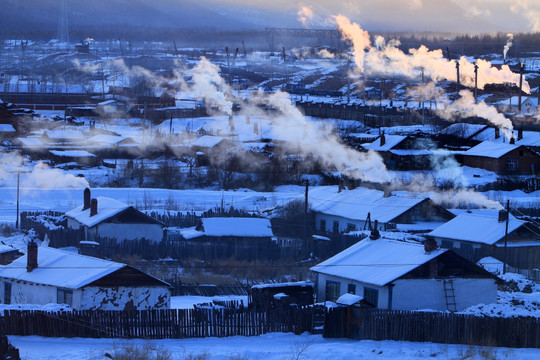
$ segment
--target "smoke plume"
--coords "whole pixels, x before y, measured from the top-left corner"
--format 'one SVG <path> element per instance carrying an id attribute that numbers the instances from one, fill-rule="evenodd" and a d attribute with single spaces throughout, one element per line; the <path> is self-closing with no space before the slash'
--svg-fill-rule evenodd
<path id="1" fill-rule="evenodd" d="M 513 43 L 513 34 L 509 33 L 507 36 L 508 38 L 503 50 L 503 59 L 506 60 L 507 54 Z"/>
<path id="2" fill-rule="evenodd" d="M 436 114 L 447 120 L 453 121 L 463 116 L 476 116 L 487 120 L 497 127 L 502 129 L 507 138 L 511 138 L 513 126 L 511 121 L 502 114 L 498 112 L 496 108 L 488 105 L 484 102 L 475 103 L 473 93 L 467 90 L 463 90 L 459 93 L 461 97 L 457 100 L 447 105 L 444 110 L 438 110 Z"/>
<path id="3" fill-rule="evenodd" d="M 389 76 L 398 75 L 415 78 L 420 74 L 420 68 L 424 69 L 425 76 L 435 81 L 447 80 L 456 81 L 456 67 L 454 61 L 446 59 L 440 49 L 431 51 L 423 45 L 416 49 L 409 49 L 409 54 L 405 53 L 398 48 L 399 42 L 393 41 L 385 42 L 382 38 L 377 38 L 376 43 L 377 47 L 372 47 L 368 32 L 363 30 L 357 23 L 351 23 L 349 19 L 342 15 L 333 17 L 344 39 L 350 40 L 353 44 L 355 61 L 357 72 L 363 74 L 364 72 L 380 74 Z M 478 67 L 478 88 L 483 89 L 486 84 L 499 84 L 510 83 L 518 85 L 520 75 L 512 72 L 507 65 L 503 65 L 500 69 L 493 67 L 489 61 L 479 59 L 475 62 Z M 460 82 L 467 87 L 474 87 L 475 81 L 475 64 L 468 61 L 464 56 L 458 60 L 460 67 Z M 525 92 L 530 93 L 530 86 L 525 80 L 522 88 Z"/>
<path id="4" fill-rule="evenodd" d="M 298 19 L 303 25 L 305 27 L 307 26 L 308 22 L 309 21 L 313 19 L 314 15 L 314 14 L 311 8 L 306 6 L 302 5 L 300 9 L 297 13 Z"/>

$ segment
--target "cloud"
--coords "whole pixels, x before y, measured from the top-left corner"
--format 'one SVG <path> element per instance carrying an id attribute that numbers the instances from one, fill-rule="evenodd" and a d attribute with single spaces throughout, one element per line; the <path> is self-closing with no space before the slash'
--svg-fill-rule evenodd
<path id="1" fill-rule="evenodd" d="M 297 13 L 298 19 L 303 25 L 305 27 L 307 26 L 308 22 L 312 20 L 314 16 L 313 10 L 309 7 L 305 6 L 301 4 L 301 8 L 299 9 Z"/>

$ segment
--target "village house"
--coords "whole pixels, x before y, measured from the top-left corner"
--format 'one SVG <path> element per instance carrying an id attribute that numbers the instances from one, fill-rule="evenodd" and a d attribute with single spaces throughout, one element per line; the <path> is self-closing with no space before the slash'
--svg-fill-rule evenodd
<path id="1" fill-rule="evenodd" d="M 84 241 L 95 241 L 101 238 L 105 238 L 116 239 L 117 241 L 145 239 L 154 242 L 159 242 L 163 240 L 164 224 L 140 211 L 133 207 L 111 198 L 103 197 L 98 197 L 92 200 L 90 189 L 84 189 L 84 200 L 82 205 L 65 213 L 68 229 L 84 229 Z"/>
<path id="2" fill-rule="evenodd" d="M 534 175 L 539 173 L 540 165 L 540 155 L 522 145 L 485 141 L 462 153 L 462 162 L 464 166 L 479 168 L 495 172 L 499 174 L 516 175 Z"/>
<path id="3" fill-rule="evenodd" d="M 414 310 L 429 309 L 439 311 L 459 311 L 480 303 L 489 304 L 497 301 L 497 278 L 479 266 L 459 256 L 450 250 L 437 248 L 435 241 L 428 241 L 423 245 L 419 243 L 385 239 L 371 236 L 310 269 L 316 276 L 316 294 L 317 302 L 336 301 L 344 294 L 349 293 L 361 296 L 369 304 L 381 309 L 396 310 Z"/>
<path id="4" fill-rule="evenodd" d="M 36 243 L 32 242 L 28 244 L 28 253 L 4 267 L 0 268 L 0 299 L 3 304 L 33 304 L 44 305 L 52 303 L 65 304 L 76 310 L 133 310 L 166 309 L 170 307 L 170 292 L 168 284 L 128 265 L 77 254 L 62 250 L 45 247 L 38 247 Z"/>
<path id="5" fill-rule="evenodd" d="M 525 96 L 521 97 L 517 96 L 513 96 L 513 97 L 500 101 L 494 104 L 497 109 L 502 112 L 511 113 L 520 113 L 520 99 L 521 101 L 521 114 L 532 116 L 538 112 L 538 98 L 531 96 Z"/>
<path id="6" fill-rule="evenodd" d="M 1 245 L 0 243 L 0 265 L 6 265 L 10 263 L 24 254 L 15 248 L 11 246 L 6 245 L 2 243 Z"/>
<path id="7" fill-rule="evenodd" d="M 527 262 L 535 266 L 540 258 L 540 239 L 538 227 L 525 221 L 517 219 L 506 211 L 486 210 L 473 213 L 466 212 L 459 214 L 453 219 L 425 235 L 434 240 L 443 248 L 452 249 L 461 255 L 475 261 L 487 255 L 496 255 L 499 259 L 506 255 L 516 266 Z M 508 249 L 504 250 L 505 244 Z"/>
<path id="8" fill-rule="evenodd" d="M 327 187 L 313 190 L 310 195 L 310 205 L 315 217 L 315 229 L 323 233 L 327 232 L 340 233 L 360 230 L 371 229 L 377 219 L 379 231 L 398 228 L 404 230 L 416 231 L 432 229 L 453 218 L 454 215 L 428 198 L 418 198 L 392 195 L 388 192 L 363 188 L 359 188 L 352 190 L 343 190 L 339 193 L 337 187 Z"/>

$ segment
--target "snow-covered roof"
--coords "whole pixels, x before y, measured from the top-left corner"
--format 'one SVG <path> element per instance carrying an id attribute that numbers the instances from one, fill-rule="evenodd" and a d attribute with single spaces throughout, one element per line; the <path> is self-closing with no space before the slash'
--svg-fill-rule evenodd
<path id="1" fill-rule="evenodd" d="M 499 102 L 495 103 L 496 105 L 517 106 L 519 103 L 519 96 L 513 96 L 513 97 L 499 101 Z M 533 106 L 538 106 L 538 99 L 536 96 L 532 96 L 526 97 L 528 96 L 525 96 L 521 97 L 521 102 L 522 106 L 525 102 L 529 101 L 531 102 Z"/>
<path id="2" fill-rule="evenodd" d="M 426 199 L 427 198 L 416 198 L 397 196 L 392 195 L 385 198 L 382 191 L 360 188 L 352 190 L 345 190 L 339 193 L 335 187 L 328 188 L 318 188 L 312 190 L 309 198 L 311 207 L 313 211 L 329 215 L 333 215 L 356 220 L 366 220 L 368 212 L 373 220 L 377 220 L 382 223 L 386 223 L 391 221 L 402 214 Z"/>
<path id="3" fill-rule="evenodd" d="M 313 288 L 315 285 L 313 282 L 309 281 L 300 281 L 298 282 L 276 283 L 262 284 L 254 285 L 250 288 L 255 289 L 273 288 L 290 287 L 309 287 Z"/>
<path id="4" fill-rule="evenodd" d="M 206 148 L 211 148 L 217 145 L 223 141 L 224 139 L 220 137 L 214 136 L 205 135 L 205 136 L 200 137 L 193 141 L 192 146 L 196 146 Z"/>
<path id="5" fill-rule="evenodd" d="M 96 157 L 96 155 L 84 150 L 50 150 L 50 153 L 56 156 L 63 157 Z"/>
<path id="6" fill-rule="evenodd" d="M 30 147 L 41 147 L 44 145 L 39 138 L 33 137 L 21 137 L 17 139 L 23 146 Z"/>
<path id="7" fill-rule="evenodd" d="M 72 129 L 66 128 L 59 128 L 57 129 L 51 130 L 47 130 L 46 129 L 45 134 L 49 139 L 53 139 L 57 140 L 61 139 L 78 140 L 84 140 L 85 136 L 83 132 L 79 130 Z"/>
<path id="8" fill-rule="evenodd" d="M 98 205 L 97 214 L 93 216 L 90 216 L 90 209 L 82 210 L 82 205 L 65 213 L 65 216 L 73 219 L 86 226 L 90 227 L 94 226 L 107 219 L 129 208 L 130 206 L 126 204 L 111 198 L 105 197 L 97 197 Z"/>
<path id="9" fill-rule="evenodd" d="M 362 296 L 349 293 L 346 293 L 339 297 L 336 301 L 337 304 L 349 306 L 353 305 L 358 303 L 364 299 Z"/>
<path id="10" fill-rule="evenodd" d="M 13 247 L 8 245 L 0 244 L 0 254 L 7 253 L 14 251 L 18 251 L 17 249 Z"/>
<path id="11" fill-rule="evenodd" d="M 120 142 L 125 139 L 127 139 L 125 137 L 112 135 L 100 134 L 101 135 L 96 135 L 88 139 L 88 142 L 92 143 L 107 144 L 116 144 Z"/>
<path id="12" fill-rule="evenodd" d="M 426 253 L 423 244 L 391 240 L 382 238 L 377 240 L 366 239 L 359 242 L 338 254 L 310 269 L 312 271 L 324 274 L 357 281 L 378 286 L 383 286 L 397 279 L 448 250 L 439 248 L 431 252 Z"/>
<path id="13" fill-rule="evenodd" d="M 9 124 L 0 124 L 0 132 L 15 132 L 13 125 Z"/>
<path id="14" fill-rule="evenodd" d="M 484 215 L 478 214 L 462 213 L 446 223 L 426 235 L 438 238 L 466 241 L 471 242 L 492 245 L 504 238 L 506 229 L 506 221 L 498 222 L 498 215 Z M 509 213 L 508 234 L 510 234 L 522 226 L 527 222 L 517 219 Z"/>
<path id="15" fill-rule="evenodd" d="M 27 264 L 27 255 L 21 257 L 15 260 L 10 264 L 0 269 L 0 277 L 65 288 L 72 289 L 77 289 L 89 284 L 126 266 L 127 265 L 123 264 L 91 257 L 81 255 L 57 249 L 45 247 L 38 247 L 38 267 L 29 273 L 26 268 Z"/>
<path id="16" fill-rule="evenodd" d="M 513 136 L 515 140 L 515 145 L 520 145 L 538 147 L 540 146 L 540 132 L 534 131 L 522 131 L 522 138 L 518 140 L 518 135 L 516 131 L 513 131 Z M 508 139 L 504 136 L 500 136 L 497 138 L 495 138 L 495 128 L 485 127 L 487 128 L 477 134 L 470 139 L 480 141 L 489 141 L 499 143 L 508 143 Z"/>
<path id="17" fill-rule="evenodd" d="M 500 143 L 488 141 L 484 141 L 472 148 L 464 152 L 463 154 L 469 156 L 474 156 L 494 158 L 499 158 L 512 151 L 518 148 L 519 145 L 510 144 L 506 143 Z"/>
<path id="18" fill-rule="evenodd" d="M 205 218 L 201 219 L 202 226 L 204 230 L 204 234 L 208 236 L 227 236 L 250 237 L 272 237 L 273 235 L 270 220 L 259 218 L 237 218 L 233 217 L 225 218 L 216 218 Z"/>
<path id="19" fill-rule="evenodd" d="M 451 135 L 462 138 L 467 139 L 484 130 L 489 127 L 487 125 L 477 124 L 460 123 L 456 123 L 451 125 L 440 131 L 440 134 L 445 135 Z"/>
<path id="20" fill-rule="evenodd" d="M 380 137 L 376 140 L 371 143 L 363 145 L 364 149 L 368 150 L 381 151 L 387 151 L 392 149 L 400 143 L 407 138 L 407 136 L 399 135 L 389 135 L 385 134 L 385 143 L 381 146 L 381 142 Z"/>

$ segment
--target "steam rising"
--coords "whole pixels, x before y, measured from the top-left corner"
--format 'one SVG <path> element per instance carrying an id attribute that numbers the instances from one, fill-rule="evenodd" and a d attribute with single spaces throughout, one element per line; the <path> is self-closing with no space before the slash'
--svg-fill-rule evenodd
<path id="1" fill-rule="evenodd" d="M 503 59 L 506 60 L 507 54 L 513 43 L 513 34 L 510 33 L 506 36 L 508 36 L 507 41 L 504 47 L 503 52 Z"/>
<path id="2" fill-rule="evenodd" d="M 372 47 L 368 32 L 363 30 L 357 23 L 351 23 L 349 19 L 342 15 L 338 15 L 333 17 L 343 37 L 353 43 L 355 62 L 359 73 L 369 72 L 386 75 L 400 75 L 414 78 L 418 76 L 422 67 L 425 75 L 435 81 L 447 80 L 456 81 L 456 75 L 455 62 L 444 57 L 441 49 L 431 51 L 423 45 L 416 49 L 410 49 L 408 55 L 398 48 L 400 42 L 394 41 L 385 42 L 380 36 L 376 40 L 376 47 Z M 503 65 L 500 69 L 493 67 L 489 61 L 479 59 L 475 62 L 478 67 L 478 88 L 483 89 L 486 84 L 502 84 L 506 83 L 519 84 L 520 75 L 512 72 L 507 65 Z M 474 63 L 469 62 L 464 56 L 458 60 L 460 66 L 461 82 L 464 86 L 473 87 L 475 82 Z M 525 80 L 522 88 L 525 92 L 530 93 L 530 87 Z"/>
<path id="3" fill-rule="evenodd" d="M 490 122 L 494 125 L 502 129 L 505 135 L 509 138 L 512 136 L 512 131 L 513 127 L 512 122 L 501 113 L 499 113 L 495 107 L 487 105 L 484 101 L 476 103 L 472 92 L 465 90 L 460 91 L 461 98 L 450 104 L 443 110 L 438 110 L 437 114 L 445 119 L 453 121 L 461 116 L 461 114 L 465 114 L 465 116 L 475 116 L 487 119 Z"/>
<path id="4" fill-rule="evenodd" d="M 233 103 L 227 98 L 231 91 L 225 80 L 219 74 L 219 67 L 213 64 L 204 57 L 202 57 L 198 64 L 192 69 L 192 75 L 193 85 L 191 86 L 191 90 L 199 94 L 200 98 L 204 99 L 207 104 L 213 107 L 216 107 L 223 112 L 229 115 L 232 114 L 232 107 Z"/>
<path id="5" fill-rule="evenodd" d="M 312 20 L 314 16 L 314 14 L 311 8 L 306 6 L 302 5 L 300 9 L 297 13 L 298 19 L 303 25 L 303 26 L 307 26 L 308 21 Z"/>

